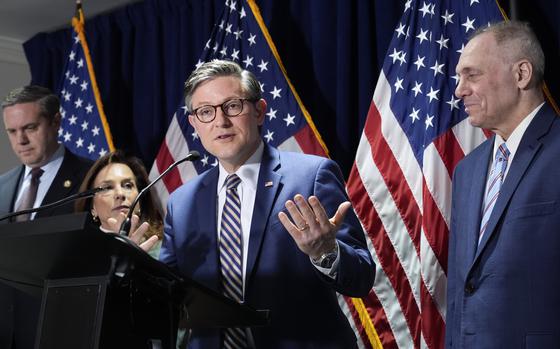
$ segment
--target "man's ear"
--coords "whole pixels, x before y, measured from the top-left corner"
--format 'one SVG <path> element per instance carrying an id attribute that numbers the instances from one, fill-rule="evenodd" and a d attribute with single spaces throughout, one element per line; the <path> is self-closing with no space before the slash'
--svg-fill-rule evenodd
<path id="1" fill-rule="evenodd" d="M 520 89 L 524 89 L 528 88 L 531 82 L 533 73 L 533 66 L 529 61 L 524 59 L 525 60 L 521 60 L 514 64 L 514 67 L 518 86 Z"/>
<path id="2" fill-rule="evenodd" d="M 194 115 L 190 114 L 188 116 L 188 120 L 190 124 L 195 130 L 198 133 L 195 117 Z"/>
<path id="3" fill-rule="evenodd" d="M 267 105 L 266 101 L 263 99 L 259 99 L 255 104 L 255 108 L 257 112 L 257 117 L 258 125 L 260 126 L 264 124 L 265 116 Z"/>
<path id="4" fill-rule="evenodd" d="M 56 126 L 57 130 L 60 127 L 61 123 L 61 116 L 60 112 L 57 112 L 54 116 L 52 120 L 53 125 Z"/>

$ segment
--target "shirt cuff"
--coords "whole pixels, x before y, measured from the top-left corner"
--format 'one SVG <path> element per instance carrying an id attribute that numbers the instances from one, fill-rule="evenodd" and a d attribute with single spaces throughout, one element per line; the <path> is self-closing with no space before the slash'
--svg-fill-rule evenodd
<path id="1" fill-rule="evenodd" d="M 329 268 L 324 268 L 319 266 L 314 263 L 312 258 L 310 256 L 310 260 L 312 264 L 318 271 L 332 279 L 335 279 L 337 275 L 337 270 L 340 258 L 340 253 L 339 244 L 337 240 L 336 242 L 336 258 L 331 267 Z"/>

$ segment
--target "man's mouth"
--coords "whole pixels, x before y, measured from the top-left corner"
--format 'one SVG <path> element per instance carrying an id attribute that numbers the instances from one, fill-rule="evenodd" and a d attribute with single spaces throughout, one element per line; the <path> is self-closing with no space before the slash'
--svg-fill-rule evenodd
<path id="1" fill-rule="evenodd" d="M 220 135 L 215 138 L 218 140 L 224 140 L 232 138 L 235 135 L 231 134 L 223 134 L 225 135 Z"/>

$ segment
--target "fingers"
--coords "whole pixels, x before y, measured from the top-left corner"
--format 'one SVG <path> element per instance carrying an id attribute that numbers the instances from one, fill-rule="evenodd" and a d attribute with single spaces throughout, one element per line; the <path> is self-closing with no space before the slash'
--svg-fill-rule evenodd
<path id="1" fill-rule="evenodd" d="M 297 229 L 298 228 L 304 228 L 310 217 L 308 212 L 312 212 L 304 198 L 299 194 L 294 197 L 294 201 L 289 200 L 284 204 L 287 210 Z"/>
<path id="2" fill-rule="evenodd" d="M 308 202 L 303 196 L 298 193 L 294 198 L 295 203 L 297 204 L 297 208 L 301 214 L 304 220 L 302 224 L 298 223 L 298 227 L 304 227 L 306 223 L 311 228 L 309 229 L 314 230 L 318 228 L 318 227 L 323 225 L 318 220 L 320 217 L 317 216 L 314 210 L 310 205 L 315 198 L 315 206 L 319 205 L 322 210 L 322 207 L 319 202 L 317 198 L 313 196 L 309 198 Z"/>
<path id="3" fill-rule="evenodd" d="M 313 211 L 313 214 L 316 221 L 322 227 L 320 228 L 325 228 L 330 227 L 329 220 L 324 208 L 316 196 L 311 196 L 308 200 L 310 206 Z"/>
<path id="4" fill-rule="evenodd" d="M 154 235 L 155 236 L 152 236 L 147 240 L 140 244 L 140 248 L 146 252 L 148 252 L 158 241 L 158 237 Z"/>
<path id="5" fill-rule="evenodd" d="M 316 196 L 311 196 L 307 201 L 302 195 L 298 194 L 294 196 L 294 200 L 289 200 L 284 204 L 289 215 L 281 211 L 278 216 L 280 221 L 288 231 L 293 235 L 300 235 L 303 233 L 311 233 L 319 231 L 323 232 L 332 231 L 336 232 L 343 221 L 346 214 L 352 205 L 348 201 L 340 204 L 334 216 L 329 219 L 323 206 Z"/>
<path id="6" fill-rule="evenodd" d="M 340 204 L 332 218 L 328 218 L 326 211 L 316 196 L 311 196 L 306 201 L 302 195 L 298 194 L 294 196 L 294 200 L 288 200 L 285 205 L 290 217 L 282 211 L 278 214 L 279 219 L 287 230 L 294 233 L 303 232 L 308 230 L 313 231 L 319 230 L 324 231 L 338 231 L 346 215 L 351 207 L 351 204 L 348 200 Z"/>
<path id="7" fill-rule="evenodd" d="M 126 218 L 125 214 L 121 212 L 119 212 L 117 216 L 118 217 L 111 217 L 107 219 L 107 225 L 109 226 L 109 230 L 113 231 L 114 232 L 118 232 L 122 223 Z"/>
<path id="8" fill-rule="evenodd" d="M 278 217 L 280 221 L 291 236 L 297 241 L 301 238 L 301 235 L 305 232 L 302 230 L 298 229 L 298 228 L 288 217 L 284 212 L 279 212 Z"/>
<path id="9" fill-rule="evenodd" d="M 143 250 L 147 252 L 156 244 L 159 239 L 156 235 L 154 235 L 142 242 L 143 239 L 150 227 L 149 222 L 144 222 L 141 224 L 139 224 L 139 218 L 137 215 L 133 215 L 131 219 L 131 227 L 129 233 L 129 239 L 136 244 Z"/>
<path id="10" fill-rule="evenodd" d="M 131 218 L 131 223 L 129 233 L 128 232 L 129 237 L 131 236 L 132 232 L 135 232 L 138 228 L 140 220 L 138 216 L 135 214 L 133 214 Z"/>
<path id="11" fill-rule="evenodd" d="M 302 195 L 298 194 L 294 197 L 294 201 L 290 200 L 286 201 L 286 208 L 295 224 L 300 229 L 309 226 L 313 230 L 319 227 L 325 229 L 330 227 L 330 221 L 326 213 L 324 208 L 316 196 L 312 196 L 306 201 Z"/>
<path id="12" fill-rule="evenodd" d="M 145 233 L 148 231 L 149 227 L 149 223 L 145 222 L 144 221 L 137 229 L 133 229 L 131 228 L 129 235 L 130 240 L 131 240 L 137 244 L 140 244 Z"/>
<path id="13" fill-rule="evenodd" d="M 131 222 L 130 229 L 128 235 L 129 239 L 136 244 L 142 249 L 147 252 L 157 243 L 158 237 L 154 235 L 149 238 L 145 241 L 142 241 L 150 226 L 148 222 L 144 222 L 140 225 L 140 218 L 134 213 L 131 218 Z M 126 218 L 125 214 L 121 212 L 116 218 L 112 217 L 108 218 L 107 222 L 110 227 L 112 231 L 116 232 L 119 230 L 122 223 Z"/>
<path id="14" fill-rule="evenodd" d="M 349 202 L 345 202 L 340 204 L 333 217 L 329 219 L 323 206 L 316 196 L 311 196 L 306 200 L 302 195 L 296 194 L 293 200 L 288 200 L 285 205 L 287 212 L 280 212 L 277 216 L 285 228 L 295 241 L 301 251 L 313 258 L 319 256 L 327 251 L 332 251 L 333 247 L 336 243 L 336 234 L 348 211 L 351 206 Z"/>
<path id="15" fill-rule="evenodd" d="M 348 201 L 344 201 L 346 202 L 341 203 L 336 211 L 334 216 L 330 219 L 329 220 L 330 223 L 334 225 L 337 230 L 340 226 L 344 220 L 345 217 L 347 213 L 351 207 L 351 203 Z"/>

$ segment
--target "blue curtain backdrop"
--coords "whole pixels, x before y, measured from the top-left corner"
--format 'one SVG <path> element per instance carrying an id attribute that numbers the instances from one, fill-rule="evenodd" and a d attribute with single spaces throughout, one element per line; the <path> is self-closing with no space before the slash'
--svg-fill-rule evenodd
<path id="1" fill-rule="evenodd" d="M 351 167 L 377 79 L 390 39 L 403 10 L 405 1 L 377 0 L 257 0 L 265 22 L 277 47 L 291 80 L 316 124 L 330 151 L 331 157 L 339 163 L 347 176 Z M 215 20 L 223 10 L 224 0 L 145 0 L 96 17 L 86 19 L 86 33 L 101 95 L 116 147 L 130 151 L 142 158 L 149 169 L 166 132 L 168 123 L 182 96 L 183 82 L 194 67 L 210 34 Z M 23 45 L 30 65 L 33 83 L 59 90 L 63 67 L 71 42 L 69 28 L 50 33 L 39 33 Z M 556 23 L 560 16 L 560 4 L 554 0 L 533 0 L 530 5 L 520 4 L 520 19 L 531 21 L 547 53 L 546 79 L 557 102 L 560 101 L 560 30 Z M 507 12 L 509 4 L 500 1 Z M 87 17 L 87 2 L 84 8 Z"/>

